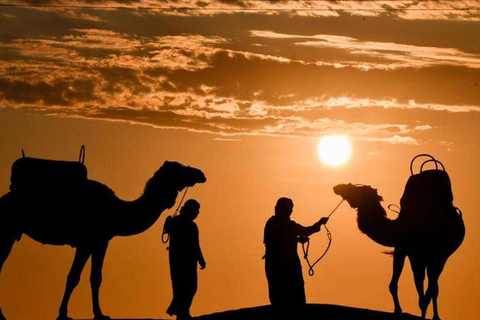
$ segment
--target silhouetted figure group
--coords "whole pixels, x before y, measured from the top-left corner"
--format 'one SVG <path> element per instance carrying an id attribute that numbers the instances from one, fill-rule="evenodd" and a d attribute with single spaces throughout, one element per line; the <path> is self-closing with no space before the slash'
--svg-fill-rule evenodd
<path id="1" fill-rule="evenodd" d="M 275 208 L 275 215 L 270 218 L 265 225 L 264 236 L 264 243 L 266 248 L 265 259 L 265 269 L 268 282 L 269 298 L 272 305 L 277 311 L 283 314 L 297 313 L 306 305 L 306 299 L 301 265 L 297 250 L 297 244 L 303 242 L 307 241 L 310 235 L 319 231 L 321 226 L 327 222 L 328 218 L 324 217 L 311 226 L 305 227 L 290 219 L 294 205 L 292 200 L 288 198 L 283 197 L 277 200 Z"/>
<path id="2" fill-rule="evenodd" d="M 206 181 L 206 177 L 201 170 L 174 162 L 166 161 L 146 184 L 143 194 L 137 200 L 127 201 L 120 199 L 104 184 L 87 178 L 87 170 L 83 164 L 84 150 L 82 146 L 79 163 L 30 158 L 24 156 L 16 161 L 12 168 L 10 192 L 0 197 L 0 271 L 14 244 L 24 233 L 42 244 L 69 245 L 77 249 L 68 277 L 57 320 L 72 320 L 68 315 L 68 304 L 72 293 L 79 282 L 82 271 L 88 259 L 92 258 L 91 284 L 94 320 L 110 320 L 100 309 L 99 295 L 103 264 L 109 241 L 116 236 L 131 236 L 145 231 L 152 226 L 164 210 L 172 208 L 180 191 Z M 398 282 L 406 256 L 410 260 L 419 297 L 419 306 L 424 318 L 429 304 L 433 301 L 434 319 L 439 320 L 437 302 L 439 277 L 449 256 L 462 244 L 465 234 L 465 227 L 460 209 L 454 206 L 450 180 L 442 163 L 429 155 L 421 154 L 412 160 L 410 168 L 412 175 L 407 183 L 398 219 L 390 220 L 381 204 L 382 198 L 371 186 L 344 184 L 335 186 L 334 192 L 344 198 L 357 212 L 359 229 L 379 244 L 395 248 L 392 280 L 390 286 L 396 313 L 402 313 L 397 292 Z M 281 197 L 276 203 L 274 216 L 268 219 L 264 228 L 265 266 L 270 302 L 281 319 L 294 317 L 302 313 L 306 300 L 302 269 L 297 250 L 298 243 L 305 243 L 309 236 L 319 231 L 329 220 L 325 216 L 311 226 L 305 227 L 290 219 L 294 206 L 292 199 Z M 200 203 L 190 198 L 182 207 L 179 215 L 166 219 L 165 232 L 170 236 L 169 259 L 173 298 L 167 310 L 168 314 L 180 320 L 191 319 L 190 308 L 197 290 L 197 268 L 203 269 L 207 266 L 200 247 L 198 227 L 194 221 L 200 213 Z M 426 156 L 430 158 L 423 162 L 419 173 L 413 174 L 413 164 L 416 158 Z M 423 170 L 426 163 L 433 163 L 436 170 Z M 424 290 L 425 272 L 429 278 L 428 289 Z M 0 320 L 6 319 L 0 309 Z"/>
<path id="3" fill-rule="evenodd" d="M 311 226 L 307 227 L 301 225 L 290 219 L 294 205 L 291 199 L 283 197 L 277 201 L 275 208 L 275 214 L 267 221 L 264 232 L 264 243 L 266 248 L 265 259 L 265 268 L 268 284 L 270 301 L 276 312 L 291 315 L 300 313 L 306 304 L 306 299 L 301 265 L 297 250 L 297 244 L 307 241 L 309 236 L 320 231 L 321 225 L 327 223 L 328 218 L 324 217 Z M 178 216 L 166 218 L 165 231 L 170 236 L 169 251 L 170 272 L 173 292 L 173 299 L 166 312 L 171 316 L 176 315 L 178 320 L 191 319 L 190 308 L 197 290 L 197 266 L 200 265 L 201 270 L 207 266 L 200 247 L 198 228 L 194 221 L 199 213 L 200 205 L 195 199 L 189 199 L 182 207 Z"/>
<path id="4" fill-rule="evenodd" d="M 190 309 L 192 302 L 197 290 L 197 264 L 199 263 L 201 269 L 205 269 L 206 265 L 199 243 L 199 233 L 197 225 L 194 221 L 197 217 L 200 209 L 200 205 L 196 200 L 190 199 L 184 205 L 181 209 L 179 215 L 167 220 L 165 226 L 165 232 L 170 235 L 169 252 L 170 273 L 171 277 L 173 292 L 173 299 L 166 312 L 171 316 L 177 315 L 177 319 L 191 319 L 190 313 Z"/>

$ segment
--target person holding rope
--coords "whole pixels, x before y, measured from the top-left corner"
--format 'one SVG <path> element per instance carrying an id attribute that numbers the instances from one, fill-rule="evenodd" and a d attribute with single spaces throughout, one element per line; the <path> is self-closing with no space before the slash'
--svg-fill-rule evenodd
<path id="1" fill-rule="evenodd" d="M 193 199 L 189 199 L 180 210 L 180 214 L 167 220 L 163 231 L 170 236 L 169 249 L 169 256 L 170 270 L 173 292 L 173 299 L 166 312 L 171 316 L 177 315 L 177 319 L 181 320 L 186 319 L 191 319 L 190 308 L 197 289 L 197 263 L 200 264 L 200 269 L 204 269 L 206 265 L 199 243 L 199 233 L 197 225 L 194 221 L 200 212 L 200 203 Z"/>
<path id="2" fill-rule="evenodd" d="M 297 252 L 297 242 L 303 243 L 307 241 L 310 235 L 320 231 L 321 226 L 328 222 L 328 217 L 324 217 L 311 226 L 307 227 L 301 225 L 290 219 L 294 205 L 292 200 L 286 197 L 278 198 L 275 208 L 275 215 L 270 218 L 265 225 L 264 234 L 264 243 L 266 248 L 265 259 L 265 268 L 268 285 L 270 302 L 277 312 L 286 313 L 294 313 L 301 312 L 306 303 L 306 298 L 305 294 L 301 263 Z"/>

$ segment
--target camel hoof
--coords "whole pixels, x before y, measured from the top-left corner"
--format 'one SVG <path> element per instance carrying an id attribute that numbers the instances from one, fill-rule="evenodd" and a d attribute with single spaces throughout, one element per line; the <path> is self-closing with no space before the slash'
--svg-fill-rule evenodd
<path id="1" fill-rule="evenodd" d="M 401 308 L 395 308 L 394 313 L 396 315 L 401 315 L 403 312 Z"/>
<path id="2" fill-rule="evenodd" d="M 104 315 L 96 315 L 94 318 L 94 320 L 110 320 L 112 319 L 108 316 Z"/>
<path id="3" fill-rule="evenodd" d="M 55 319 L 58 320 L 74 320 L 66 315 L 60 315 Z M 0 318 L 0 320 L 4 320 L 2 319 Z"/>

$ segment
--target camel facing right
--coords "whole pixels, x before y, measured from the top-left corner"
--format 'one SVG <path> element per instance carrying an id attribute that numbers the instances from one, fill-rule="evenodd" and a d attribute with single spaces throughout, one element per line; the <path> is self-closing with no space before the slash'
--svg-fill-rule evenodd
<path id="1" fill-rule="evenodd" d="M 174 162 L 166 161 L 147 183 L 142 196 L 133 201 L 121 200 L 105 185 L 93 180 L 87 180 L 69 185 L 61 185 L 51 189 L 44 185 L 56 185 L 47 181 L 23 190 L 14 189 L 0 198 L 0 270 L 8 256 L 15 241 L 19 241 L 23 233 L 40 243 L 54 245 L 69 245 L 76 248 L 74 260 L 67 278 L 66 287 L 59 311 L 58 320 L 72 320 L 67 314 L 68 303 L 74 288 L 78 285 L 83 268 L 90 257 L 92 266 L 90 279 L 92 295 L 94 320 L 106 320 L 111 319 L 102 313 L 99 302 L 99 291 L 102 280 L 102 268 L 109 241 L 116 236 L 129 236 L 141 233 L 153 225 L 164 210 L 173 207 L 178 194 L 182 189 L 207 181 L 201 170 Z M 6 319 L 0 309 L 0 320 Z"/>

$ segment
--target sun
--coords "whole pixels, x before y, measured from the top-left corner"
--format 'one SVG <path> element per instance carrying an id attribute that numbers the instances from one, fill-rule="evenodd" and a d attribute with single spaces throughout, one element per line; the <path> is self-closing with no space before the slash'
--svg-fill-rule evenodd
<path id="1" fill-rule="evenodd" d="M 338 166 L 344 164 L 349 160 L 352 150 L 350 142 L 346 136 L 334 135 L 330 136 L 326 136 L 321 139 L 318 145 L 318 154 L 322 162 L 328 165 L 334 166 Z"/>

